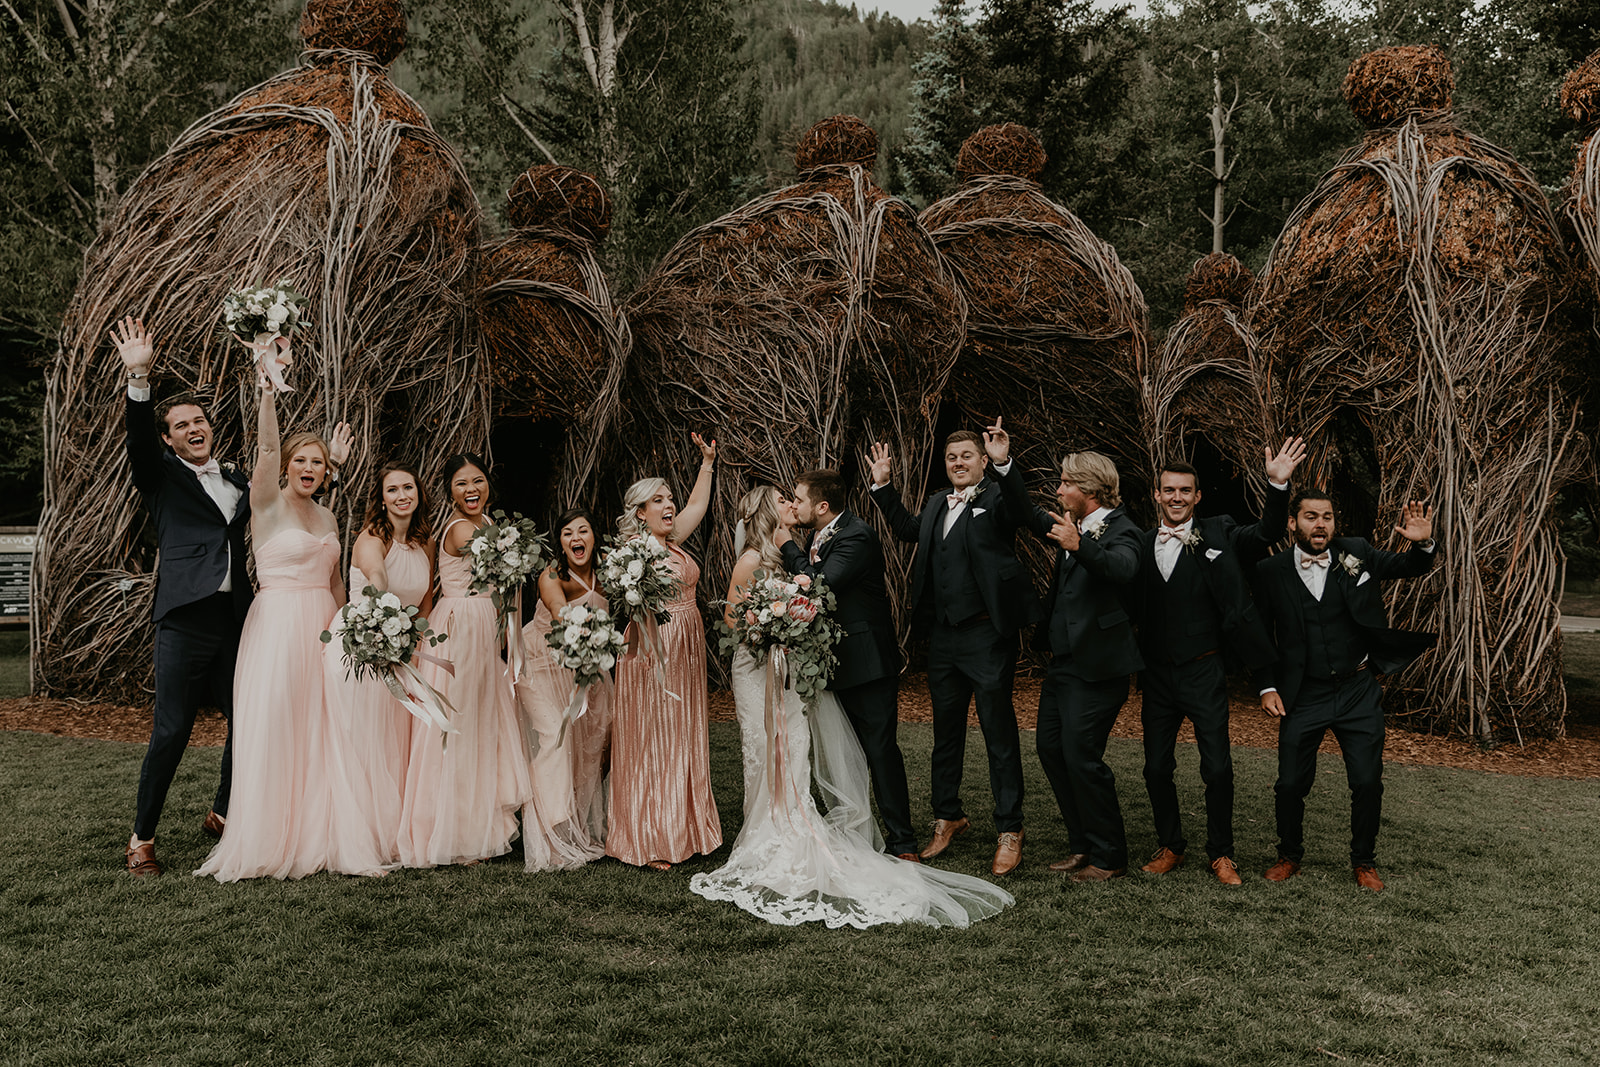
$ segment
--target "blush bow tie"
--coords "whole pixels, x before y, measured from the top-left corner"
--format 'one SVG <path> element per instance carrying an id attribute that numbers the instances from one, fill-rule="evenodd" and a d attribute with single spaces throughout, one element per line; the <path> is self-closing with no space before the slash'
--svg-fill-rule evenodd
<path id="1" fill-rule="evenodd" d="M 206 463 L 192 466 L 198 476 L 208 474 L 221 476 L 221 470 L 218 461 L 211 457 Z"/>
<path id="2" fill-rule="evenodd" d="M 969 487 L 947 495 L 947 507 L 951 510 L 964 503 L 969 503 L 974 493 L 973 489 Z"/>
<path id="3" fill-rule="evenodd" d="M 1319 555 L 1303 555 L 1299 565 L 1303 569 L 1309 569 L 1314 566 L 1318 566 L 1327 569 L 1330 562 L 1328 553 L 1325 552 Z"/>
<path id="4" fill-rule="evenodd" d="M 1186 536 L 1189 530 L 1181 528 L 1176 529 L 1163 526 L 1158 530 L 1158 539 L 1160 543 L 1165 543 L 1170 540 L 1175 539 L 1181 539 Z"/>

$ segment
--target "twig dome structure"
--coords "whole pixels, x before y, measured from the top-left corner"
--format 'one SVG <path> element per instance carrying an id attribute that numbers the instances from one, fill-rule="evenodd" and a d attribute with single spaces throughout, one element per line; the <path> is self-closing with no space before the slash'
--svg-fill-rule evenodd
<path id="1" fill-rule="evenodd" d="M 1343 530 L 1398 548 L 1390 529 L 1406 500 L 1429 500 L 1445 555 L 1428 580 L 1398 584 L 1391 596 L 1395 624 L 1438 632 L 1439 647 L 1389 685 L 1389 710 L 1421 726 L 1471 733 L 1487 744 L 1506 737 L 1560 732 L 1565 708 L 1556 599 L 1563 564 L 1551 509 L 1557 489 L 1585 473 L 1588 453 L 1578 429 L 1572 377 L 1576 348 L 1566 300 L 1571 266 L 1550 208 L 1537 182 L 1505 152 L 1456 126 L 1449 114 L 1452 79 L 1447 58 L 1435 47 L 1383 49 L 1354 61 L 1344 84 L 1353 108 L 1370 126 L 1363 142 L 1332 170 L 1289 218 L 1263 273 L 1260 313 L 1254 320 L 1278 395 L 1277 425 L 1311 440 L 1315 452 L 1297 480 L 1343 491 Z"/>
<path id="2" fill-rule="evenodd" d="M 838 466 L 849 478 L 858 475 L 870 442 L 886 441 L 897 455 L 897 478 L 920 491 L 929 460 L 938 402 L 961 342 L 965 303 L 911 207 L 873 185 L 868 169 L 878 150 L 876 133 L 854 116 L 836 116 L 819 122 L 803 136 L 795 154 L 800 179 L 687 234 L 671 249 L 625 305 L 635 341 L 624 381 L 624 439 L 635 473 L 668 475 L 692 471 L 691 430 L 718 438 L 722 467 L 708 533 L 706 590 L 719 597 L 731 566 L 734 504 L 746 489 L 763 481 L 787 487 L 798 473 L 817 466 Z M 885 537 L 892 568 L 905 569 L 908 556 Z M 874 508 L 862 508 L 863 517 L 878 522 Z M 891 591 L 905 584 L 890 577 Z"/>
<path id="3" fill-rule="evenodd" d="M 547 164 L 534 166 L 517 178 L 508 194 L 507 214 L 513 233 L 484 247 L 479 274 L 479 326 L 494 387 L 494 414 L 497 424 L 511 420 L 548 421 L 558 427 L 563 445 L 562 463 L 549 463 L 551 501 L 562 509 L 588 499 L 600 445 L 617 407 L 617 381 L 630 340 L 628 325 L 616 306 L 595 251 L 611 229 L 611 199 L 595 176 L 567 167 Z"/>
<path id="4" fill-rule="evenodd" d="M 148 687 L 151 666 L 149 617 L 157 565 L 123 451 L 121 365 L 107 338 L 111 325 L 126 314 L 142 317 L 154 332 L 156 397 L 186 391 L 207 403 L 216 433 L 215 455 L 248 467 L 253 461 L 254 395 L 250 353 L 220 332 L 220 302 L 231 289 L 288 278 L 308 297 L 307 316 L 294 338 L 293 392 L 280 400 L 280 425 L 326 433 L 337 421 L 353 422 L 359 443 L 332 505 L 347 533 L 359 521 L 371 472 L 388 456 L 409 458 L 429 477 L 448 453 L 482 446 L 489 390 L 468 335 L 480 212 L 456 155 L 432 130 L 420 107 L 390 81 L 386 68 L 405 41 L 405 13 L 394 0 L 309 0 L 300 25 L 307 47 L 298 66 L 242 94 L 192 126 L 132 184 L 92 247 L 63 328 L 62 351 L 48 378 L 44 509 L 36 574 L 36 665 L 43 690 L 59 696 L 85 692 L 131 701 Z"/>

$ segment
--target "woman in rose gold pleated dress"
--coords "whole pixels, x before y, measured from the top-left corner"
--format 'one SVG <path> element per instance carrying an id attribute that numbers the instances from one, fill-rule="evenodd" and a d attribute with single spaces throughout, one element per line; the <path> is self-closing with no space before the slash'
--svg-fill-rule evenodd
<path id="1" fill-rule="evenodd" d="M 693 437 L 704 458 L 689 501 L 680 513 L 663 478 L 640 479 L 628 488 L 618 529 L 624 537 L 650 535 L 667 547 L 673 568 L 684 584 L 678 597 L 667 606 L 672 618 L 659 629 L 665 685 L 657 677 L 655 662 L 643 646 L 619 663 L 613 717 L 606 854 L 630 864 L 664 871 L 695 854 L 711 853 L 722 844 L 721 826 L 710 783 L 706 656 L 703 622 L 694 591 L 701 570 L 679 546 L 699 526 L 709 507 L 716 443 Z"/>

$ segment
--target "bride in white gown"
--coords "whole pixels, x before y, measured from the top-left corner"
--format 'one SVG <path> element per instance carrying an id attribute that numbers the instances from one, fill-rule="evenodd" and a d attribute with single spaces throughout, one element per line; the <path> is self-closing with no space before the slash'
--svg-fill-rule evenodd
<path id="1" fill-rule="evenodd" d="M 836 698 L 824 692 L 808 716 L 792 687 L 767 715 L 767 670 L 742 646 L 733 658 L 732 686 L 741 732 L 745 785 L 744 822 L 727 863 L 717 871 L 694 875 L 689 888 L 707 899 L 729 902 L 769 922 L 789 926 L 818 920 L 833 928 L 909 922 L 962 927 L 997 913 L 1014 901 L 1008 892 L 982 879 L 933 869 L 887 855 L 869 804 L 869 775 L 865 755 Z M 730 612 L 756 570 L 782 574 L 781 557 L 771 539 L 784 503 L 777 490 L 764 487 L 747 494 L 740 506 L 740 521 L 749 543 L 737 561 L 729 593 Z M 823 815 L 812 796 L 813 782 L 827 809 Z"/>

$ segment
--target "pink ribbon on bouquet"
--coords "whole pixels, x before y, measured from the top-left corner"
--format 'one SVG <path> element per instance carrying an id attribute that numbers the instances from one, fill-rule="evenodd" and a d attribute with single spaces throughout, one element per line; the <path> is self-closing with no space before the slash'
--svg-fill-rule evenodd
<path id="1" fill-rule="evenodd" d="M 520 681 L 526 668 L 526 662 L 522 631 L 522 590 L 520 584 L 515 591 L 511 612 L 506 622 L 506 656 L 514 698 L 516 683 Z"/>
<path id="2" fill-rule="evenodd" d="M 589 711 L 590 691 L 597 685 L 604 686 L 608 696 L 615 686 L 609 674 L 602 673 L 599 679 L 590 685 L 578 686 L 563 715 L 556 742 L 557 749 L 563 745 L 569 726 Z"/>
<path id="3" fill-rule="evenodd" d="M 644 651 L 653 661 L 655 674 L 660 685 L 667 696 L 676 701 L 681 701 L 681 697 L 668 688 L 664 670 L 664 645 L 660 636 L 657 620 L 653 611 L 645 609 L 636 617 L 635 621 Z"/>
<path id="4" fill-rule="evenodd" d="M 294 392 L 293 387 L 287 384 L 283 374 L 292 363 L 290 340 L 280 334 L 271 336 L 266 342 L 260 342 L 260 338 L 268 335 L 258 333 L 256 341 L 240 341 L 244 346 L 256 353 L 257 368 L 271 383 L 275 391 L 282 393 Z"/>
<path id="5" fill-rule="evenodd" d="M 443 735 L 458 731 L 450 719 L 456 713 L 449 700 L 428 684 L 414 666 L 408 663 L 391 665 L 390 670 L 379 671 L 379 676 L 391 693 L 412 715 L 425 724 L 439 729 Z"/>

